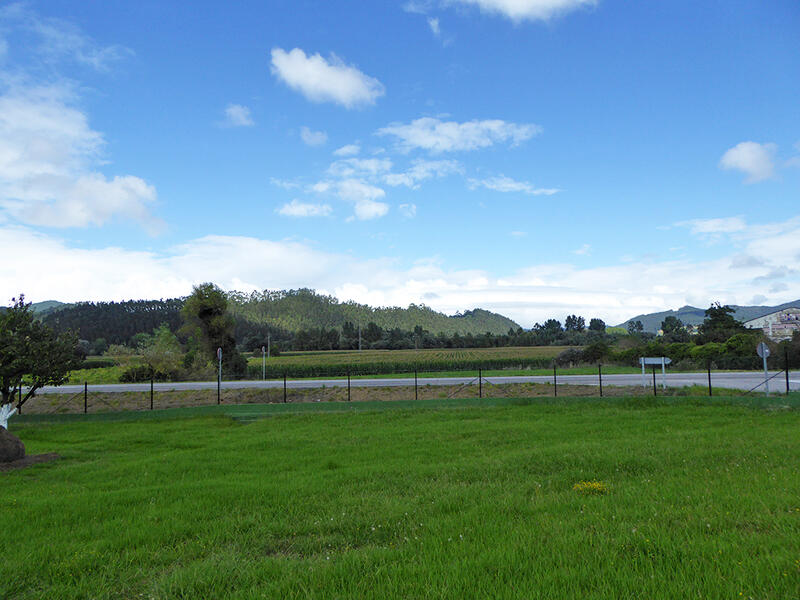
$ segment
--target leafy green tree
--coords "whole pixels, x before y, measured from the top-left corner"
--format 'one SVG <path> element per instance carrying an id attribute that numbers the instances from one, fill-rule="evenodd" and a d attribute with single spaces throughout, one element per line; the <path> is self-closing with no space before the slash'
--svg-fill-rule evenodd
<path id="1" fill-rule="evenodd" d="M 584 318 L 573 314 L 566 317 L 565 321 L 565 325 L 564 329 L 567 331 L 573 331 L 582 332 L 585 328 L 585 322 Z"/>
<path id="2" fill-rule="evenodd" d="M 733 317 L 734 309 L 728 305 L 722 305 L 718 302 L 714 302 L 709 308 L 705 310 L 705 319 L 699 328 L 703 342 L 724 342 L 730 337 L 738 333 L 742 333 L 747 331 L 742 322 L 739 321 Z"/>
<path id="3" fill-rule="evenodd" d="M 142 353 L 144 360 L 150 368 L 153 374 L 163 377 L 169 377 L 179 371 L 183 363 L 183 353 L 178 339 L 170 330 L 168 325 L 164 323 L 154 331 L 147 344 L 143 349 Z"/>
<path id="4" fill-rule="evenodd" d="M 589 325 L 589 330 L 597 332 L 605 332 L 606 328 L 606 325 L 604 321 L 598 318 L 591 318 Z"/>
<path id="5" fill-rule="evenodd" d="M 635 321 L 629 321 L 627 325 L 628 333 L 631 335 L 641 334 L 643 331 L 643 325 L 640 319 Z"/>
<path id="6" fill-rule="evenodd" d="M 663 341 L 667 343 L 686 342 L 690 340 L 689 334 L 686 330 L 682 321 L 673 315 L 669 315 L 661 322 L 661 329 L 663 336 Z"/>
<path id="7" fill-rule="evenodd" d="M 227 299 L 224 292 L 212 283 L 203 283 L 194 287 L 192 293 L 186 300 L 180 313 L 184 321 L 181 331 L 184 335 L 195 337 L 199 343 L 200 349 L 209 362 L 216 363 L 218 347 L 222 349 L 222 361 L 223 373 L 228 376 L 243 376 L 246 371 L 246 359 L 237 351 L 234 334 L 235 321 L 227 311 Z"/>
<path id="8" fill-rule="evenodd" d="M 12 406 L 17 396 L 17 407 L 21 407 L 42 387 L 48 385 L 60 385 L 66 381 L 71 370 L 79 368 L 81 360 L 76 350 L 78 341 L 76 336 L 67 332 L 59 334 L 35 318 L 30 303 L 26 304 L 21 294 L 19 300 L 13 299 L 13 306 L 0 313 L 0 426 L 7 427 L 7 418 L 15 412 Z M 27 391 L 19 398 L 21 382 Z"/>

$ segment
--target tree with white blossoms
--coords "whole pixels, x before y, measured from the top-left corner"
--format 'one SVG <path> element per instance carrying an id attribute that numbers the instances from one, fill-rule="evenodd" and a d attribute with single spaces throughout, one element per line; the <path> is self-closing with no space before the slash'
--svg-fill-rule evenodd
<path id="1" fill-rule="evenodd" d="M 35 317 L 30 304 L 25 304 L 23 295 L 13 300 L 10 308 L 0 309 L 0 426 L 8 429 L 8 419 L 42 387 L 49 385 L 57 386 L 66 382 L 70 371 L 80 367 L 81 360 L 77 352 L 77 337 L 66 333 L 58 334 Z"/>

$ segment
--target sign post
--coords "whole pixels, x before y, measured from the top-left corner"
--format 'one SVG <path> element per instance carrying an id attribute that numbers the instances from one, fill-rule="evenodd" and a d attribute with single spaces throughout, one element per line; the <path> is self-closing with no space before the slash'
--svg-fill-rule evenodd
<path id="1" fill-rule="evenodd" d="M 655 392 L 655 369 L 657 365 L 661 365 L 662 371 L 662 389 L 666 391 L 666 365 L 671 364 L 671 359 L 663 356 L 661 357 L 640 357 L 640 362 L 642 369 L 642 388 L 646 387 L 646 365 L 653 365 L 654 389 Z"/>
<path id="2" fill-rule="evenodd" d="M 769 389 L 769 380 L 767 364 L 767 359 L 771 352 L 765 342 L 760 342 L 757 347 L 757 355 L 763 359 L 763 365 L 765 380 L 765 386 L 766 396 L 768 397 L 770 392 Z"/>

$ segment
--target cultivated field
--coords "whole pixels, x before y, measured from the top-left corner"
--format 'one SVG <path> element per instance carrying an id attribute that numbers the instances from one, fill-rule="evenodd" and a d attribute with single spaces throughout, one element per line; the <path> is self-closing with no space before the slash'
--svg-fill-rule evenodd
<path id="1" fill-rule="evenodd" d="M 461 349 L 331 351 L 289 352 L 266 360 L 267 378 L 281 378 L 285 373 L 290 377 L 315 377 L 344 376 L 349 370 L 353 375 L 364 374 L 376 375 L 414 372 L 415 367 L 421 372 L 437 372 L 470 369 L 529 369 L 549 367 L 553 358 L 569 347 L 557 346 L 540 347 L 517 347 Z M 86 382 L 90 384 L 118 383 L 125 367 L 116 366 L 72 371 L 68 383 L 79 384 Z M 249 359 L 248 377 L 252 379 L 262 378 L 262 359 L 259 355 Z M 129 363 L 142 362 L 141 357 L 123 357 Z"/>
<path id="2" fill-rule="evenodd" d="M 73 422 L 42 424 L 25 415 L 11 424 L 32 453 L 59 452 L 62 460 L 0 475 L 0 521 L 4 552 L 0 567 L 0 598 L 554 598 L 795 598 L 800 590 L 800 481 L 797 470 L 800 395 L 786 398 L 702 399 L 507 399 L 407 402 L 317 403 L 217 407 L 68 418 Z"/>
<path id="3" fill-rule="evenodd" d="M 421 371 L 446 371 L 450 370 L 543 367 L 549 366 L 553 358 L 569 347 L 557 346 L 538 347 L 511 347 L 464 349 L 387 350 L 288 352 L 267 360 L 268 376 L 281 376 L 285 372 L 294 377 L 335 376 L 349 372 L 357 374 L 404 373 L 413 372 L 415 368 Z M 261 374 L 262 358 L 257 356 L 248 361 L 253 374 Z"/>

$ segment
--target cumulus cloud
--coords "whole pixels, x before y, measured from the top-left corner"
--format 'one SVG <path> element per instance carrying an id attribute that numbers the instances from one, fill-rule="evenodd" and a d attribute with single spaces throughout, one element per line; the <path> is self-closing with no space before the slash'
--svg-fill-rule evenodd
<path id="1" fill-rule="evenodd" d="M 356 144 L 349 144 L 339 148 L 332 153 L 336 156 L 344 157 L 357 155 L 360 151 L 360 146 Z"/>
<path id="2" fill-rule="evenodd" d="M 438 37 L 441 33 L 440 26 L 438 18 L 431 18 L 433 17 L 427 19 L 427 22 L 433 34 Z"/>
<path id="3" fill-rule="evenodd" d="M 300 132 L 301 138 L 304 143 L 309 146 L 320 146 L 326 143 L 328 138 L 327 134 L 323 131 L 314 131 L 303 125 Z"/>
<path id="4" fill-rule="evenodd" d="M 246 106 L 237 104 L 229 104 L 225 109 L 224 113 L 225 115 L 224 125 L 232 127 L 247 127 L 255 125 L 255 124 L 252 118 L 250 109 Z"/>
<path id="5" fill-rule="evenodd" d="M 728 170 L 732 169 L 740 171 L 747 175 L 745 183 L 754 183 L 772 178 L 774 174 L 774 157 L 777 147 L 774 143 L 768 143 L 762 144 L 750 141 L 740 143 L 726 151 L 720 160 L 719 164 L 720 168 Z"/>
<path id="6" fill-rule="evenodd" d="M 411 167 L 407 171 L 396 173 L 389 173 L 385 176 L 384 180 L 387 185 L 394 186 L 404 185 L 410 188 L 415 189 L 419 187 L 419 183 L 427 179 L 443 177 L 453 174 L 462 173 L 463 169 L 460 163 L 454 160 L 439 160 L 435 161 L 429 160 L 418 159 L 413 161 Z"/>
<path id="7" fill-rule="evenodd" d="M 332 193 L 341 199 L 352 204 L 354 208 L 354 217 L 359 220 L 370 220 L 382 217 L 388 213 L 389 205 L 378 200 L 385 196 L 385 191 L 358 178 L 349 178 L 336 181 L 327 180 L 319 182 L 311 186 L 311 191 L 319 193 Z"/>
<path id="8" fill-rule="evenodd" d="M 292 89 L 299 92 L 309 100 L 315 102 L 334 102 L 349 109 L 374 104 L 377 99 L 385 94 L 384 85 L 376 79 L 365 74 L 352 65 L 347 65 L 335 55 L 331 55 L 330 59 L 323 58 L 320 54 L 306 55 L 302 49 L 295 48 L 288 52 L 280 48 L 274 48 L 271 53 L 271 70 L 274 75 Z"/>
<path id="9" fill-rule="evenodd" d="M 671 309 L 688 304 L 705 307 L 714 299 L 730 304 L 746 304 L 753 298 L 755 278 L 769 287 L 769 302 L 778 303 L 796 299 L 800 277 L 793 266 L 800 249 L 800 216 L 786 221 L 746 227 L 735 251 L 711 260 L 636 260 L 583 268 L 567 263 L 532 264 L 509 274 L 473 269 L 452 269 L 438 260 L 417 260 L 407 265 L 397 257 L 366 258 L 323 251 L 308 243 L 235 236 L 205 236 L 160 252 L 142 252 L 113 247 L 90 249 L 77 247 L 44 233 L 26 227 L 0 225 L 0 255 L 15 257 L 13 261 L 0 261 L 0 288 L 10 296 L 20 289 L 33 301 L 51 299 L 55 289 L 61 301 L 129 299 L 133 289 L 138 298 L 174 297 L 190 293 L 192 284 L 212 280 L 224 288 L 246 290 L 312 287 L 340 298 L 384 306 L 401 306 L 423 302 L 448 314 L 478 307 L 503 313 L 527 327 L 551 317 L 561 318 L 572 313 L 602 318 L 609 323 L 621 322 L 633 315 Z M 757 259 L 736 269 L 729 268 L 733 257 L 743 253 Z"/>
<path id="10" fill-rule="evenodd" d="M 304 203 L 294 198 L 291 202 L 285 204 L 275 212 L 279 214 L 286 216 L 299 218 L 312 217 L 329 216 L 333 210 L 331 206 L 327 204 Z"/>
<path id="11" fill-rule="evenodd" d="M 501 15 L 515 22 L 539 20 L 544 21 L 584 7 L 595 6 L 598 0 L 449 0 L 453 2 L 476 6 L 483 12 Z"/>
<path id="12" fill-rule="evenodd" d="M 134 175 L 117 175 L 110 178 L 96 170 L 103 162 L 104 135 L 90 128 L 87 116 L 75 106 L 76 98 L 71 88 L 63 85 L 9 88 L 0 97 L 0 210 L 24 223 L 55 227 L 80 227 L 103 224 L 117 216 L 136 220 L 152 231 L 158 230 L 162 224 L 150 214 L 150 207 L 156 200 L 156 188 Z"/>
<path id="13" fill-rule="evenodd" d="M 391 136 L 397 139 L 400 150 L 407 152 L 414 149 L 420 149 L 435 153 L 458 151 L 469 151 L 489 147 L 498 143 L 508 142 L 515 146 L 540 133 L 541 129 L 538 125 L 509 123 L 502 120 L 476 120 L 460 123 L 452 121 L 447 122 L 431 117 L 422 117 L 407 124 L 393 123 L 375 132 L 381 136 Z"/>
<path id="14" fill-rule="evenodd" d="M 557 188 L 537 188 L 528 182 L 518 181 L 502 175 L 481 180 L 473 179 L 469 179 L 468 182 L 470 189 L 475 189 L 481 187 L 495 191 L 507 193 L 522 193 L 530 195 L 544 195 L 549 196 L 562 191 Z"/>

